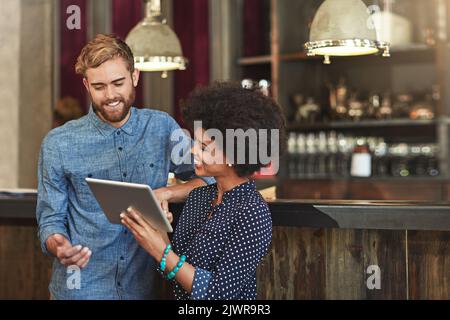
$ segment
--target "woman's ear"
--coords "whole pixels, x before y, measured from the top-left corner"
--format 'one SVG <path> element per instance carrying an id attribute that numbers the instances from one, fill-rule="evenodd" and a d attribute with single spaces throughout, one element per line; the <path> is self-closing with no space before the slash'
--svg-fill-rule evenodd
<path id="1" fill-rule="evenodd" d="M 139 82 L 140 75 L 140 71 L 137 69 L 135 69 L 132 74 L 133 86 L 136 88 Z"/>
<path id="2" fill-rule="evenodd" d="M 233 168 L 234 164 L 234 162 L 232 161 L 224 154 L 225 163 L 223 163 L 227 165 L 227 167 L 232 168 Z"/>

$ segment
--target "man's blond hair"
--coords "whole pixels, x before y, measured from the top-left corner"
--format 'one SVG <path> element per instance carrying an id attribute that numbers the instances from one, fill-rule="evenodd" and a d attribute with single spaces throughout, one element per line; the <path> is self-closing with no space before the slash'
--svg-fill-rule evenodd
<path id="1" fill-rule="evenodd" d="M 91 68 L 96 68 L 107 61 L 119 57 L 123 58 L 127 64 L 127 68 L 130 72 L 134 72 L 134 57 L 132 51 L 126 43 L 118 37 L 114 35 L 109 35 L 99 34 L 82 49 L 75 66 L 76 73 L 86 77 L 86 71 Z"/>

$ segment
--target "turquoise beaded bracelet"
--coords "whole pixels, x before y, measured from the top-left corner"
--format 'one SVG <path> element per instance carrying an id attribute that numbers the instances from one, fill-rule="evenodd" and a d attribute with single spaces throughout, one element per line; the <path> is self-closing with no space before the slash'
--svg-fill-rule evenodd
<path id="1" fill-rule="evenodd" d="M 186 259 L 186 256 L 182 255 L 179 260 L 179 261 L 173 270 L 167 275 L 167 279 L 170 280 L 172 280 L 175 276 L 179 270 L 182 266 Z"/>
<path id="2" fill-rule="evenodd" d="M 168 244 L 165 250 L 162 258 L 160 263 L 160 267 L 161 271 L 165 272 L 164 271 L 166 267 L 166 258 L 171 249 L 172 249 L 170 244 Z"/>

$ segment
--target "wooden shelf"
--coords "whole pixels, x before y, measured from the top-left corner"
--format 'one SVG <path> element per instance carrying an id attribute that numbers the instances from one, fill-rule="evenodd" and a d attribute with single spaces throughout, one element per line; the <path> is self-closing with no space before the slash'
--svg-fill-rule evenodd
<path id="1" fill-rule="evenodd" d="M 425 44 L 415 43 L 411 43 L 413 44 L 391 47 L 390 52 L 391 52 L 391 56 L 395 58 L 398 55 L 418 54 L 427 56 L 434 55 L 435 49 L 434 47 L 431 47 Z M 285 53 L 280 55 L 280 61 L 288 62 L 297 61 L 323 60 L 323 56 L 308 56 L 306 52 L 302 51 L 297 52 Z M 336 61 L 348 59 L 349 57 L 332 57 L 332 61 Z M 352 60 L 357 59 L 363 59 L 371 56 L 362 56 L 358 57 L 350 57 L 351 61 Z"/>
<path id="2" fill-rule="evenodd" d="M 301 61 L 312 60 L 323 59 L 322 57 L 318 56 L 309 56 L 305 53 L 307 52 L 295 52 L 293 53 L 289 53 L 280 55 L 280 60 L 283 61 L 287 62 L 294 61 Z"/>
<path id="3" fill-rule="evenodd" d="M 247 66 L 267 64 L 273 63 L 272 62 L 273 57 L 270 55 L 262 55 L 264 56 L 243 57 L 238 60 L 238 64 L 241 66 Z M 296 61 L 319 60 L 324 58 L 317 56 L 309 56 L 304 52 L 295 52 L 283 54 L 279 56 L 279 60 L 285 62 Z"/>
<path id="4" fill-rule="evenodd" d="M 394 58 L 397 54 L 420 53 L 433 53 L 435 49 L 434 47 L 431 47 L 425 44 L 410 44 L 401 46 L 391 47 L 390 51 Z M 305 51 L 297 51 L 299 52 L 284 53 L 279 55 L 279 60 L 284 62 L 301 61 L 321 60 L 324 58 L 321 56 L 308 56 Z M 270 55 L 260 55 L 262 56 L 243 57 L 238 60 L 238 64 L 241 66 L 246 66 L 266 64 L 271 64 L 273 57 Z M 353 60 L 356 57 L 352 57 Z M 363 56 L 358 58 L 364 58 Z"/>
<path id="5" fill-rule="evenodd" d="M 238 64 L 241 66 L 250 66 L 257 65 L 270 64 L 272 61 L 272 56 L 270 55 L 266 55 L 262 56 L 246 57 L 241 58 L 238 60 Z"/>
<path id="6" fill-rule="evenodd" d="M 441 123 L 449 123 L 449 119 L 429 120 L 420 120 L 398 119 L 393 119 L 391 120 L 364 120 L 356 122 L 357 121 L 336 121 L 324 123 L 313 123 L 315 124 L 304 123 L 292 124 L 288 126 L 288 130 L 293 131 L 302 131 L 311 130 L 328 129 L 351 128 L 369 128 L 378 127 L 382 128 L 385 127 L 408 126 L 412 127 L 421 126 L 432 126 Z"/>
<path id="7" fill-rule="evenodd" d="M 435 49 L 436 48 L 420 43 L 410 43 L 412 44 L 398 46 L 394 46 L 390 48 L 390 52 L 393 53 L 404 53 L 417 52 L 430 51 L 434 51 Z"/>
<path id="8" fill-rule="evenodd" d="M 375 177 L 364 178 L 350 177 L 326 177 L 322 178 L 316 177 L 292 178 L 288 177 L 279 180 L 285 182 L 320 182 L 332 182 L 336 181 L 343 182 L 347 181 L 350 182 L 384 182 L 382 181 L 391 182 L 412 182 L 416 181 L 427 182 L 450 182 L 449 178 L 443 176 L 431 177 L 416 177 L 412 176 L 408 177 L 386 177 L 377 176 Z"/>

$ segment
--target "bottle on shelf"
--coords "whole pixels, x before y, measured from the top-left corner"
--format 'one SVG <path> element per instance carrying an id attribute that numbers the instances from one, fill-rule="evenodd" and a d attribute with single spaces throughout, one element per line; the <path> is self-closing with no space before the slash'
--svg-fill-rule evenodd
<path id="1" fill-rule="evenodd" d="M 270 94 L 271 82 L 269 80 L 263 79 L 258 82 L 258 87 L 261 92 L 266 96 L 270 96 Z"/>
<path id="2" fill-rule="evenodd" d="M 298 153 L 296 169 L 296 174 L 298 178 L 303 178 L 305 177 L 307 173 L 307 168 L 306 170 L 308 156 L 307 155 L 306 138 L 304 134 L 299 134 L 297 137 L 297 147 Z"/>
<path id="3" fill-rule="evenodd" d="M 381 106 L 381 99 L 379 95 L 375 93 L 374 93 L 369 96 L 369 98 L 367 110 L 367 118 L 371 119 L 375 119 L 379 113 L 379 110 Z"/>
<path id="4" fill-rule="evenodd" d="M 296 179 L 348 178 L 349 176 L 361 178 L 376 177 L 392 177 L 396 178 L 415 177 L 436 177 L 440 175 L 439 149 L 437 145 L 433 143 L 424 144 L 394 143 L 388 144 L 383 137 L 355 137 L 332 131 L 328 133 L 323 131 L 318 133 L 290 133 L 288 141 L 289 158 L 287 163 L 289 178 Z"/>
<path id="5" fill-rule="evenodd" d="M 321 132 L 316 136 L 317 154 L 316 158 L 317 170 L 316 175 L 320 178 L 324 178 L 328 176 L 327 167 L 328 150 L 327 141 L 327 136 L 325 132 Z"/>
<path id="6" fill-rule="evenodd" d="M 312 97 L 308 97 L 306 103 L 303 104 L 303 103 L 298 106 L 295 117 L 295 121 L 298 123 L 305 122 L 314 123 L 318 121 L 318 118 L 320 114 L 320 108 L 319 106 Z"/>
<path id="7" fill-rule="evenodd" d="M 338 167 L 338 142 L 337 135 L 335 131 L 331 131 L 328 136 L 328 142 L 327 140 L 328 148 L 328 154 L 326 164 L 326 170 L 329 177 L 334 177 L 337 175 Z"/>
<path id="8" fill-rule="evenodd" d="M 270 92 L 271 84 L 270 80 L 262 79 L 258 81 L 254 81 L 253 79 L 242 79 L 241 84 L 242 88 L 251 90 L 256 89 L 260 91 L 266 96 L 270 96 Z"/>
<path id="9" fill-rule="evenodd" d="M 331 118 L 335 120 L 342 120 L 346 119 L 347 115 L 347 103 L 348 89 L 343 78 L 341 78 L 338 85 L 335 87 L 330 85 L 330 96 Z"/>
<path id="10" fill-rule="evenodd" d="M 289 178 L 294 179 L 299 178 L 297 175 L 297 158 L 298 154 L 297 143 L 297 134 L 292 132 L 289 134 L 288 143 L 288 155 L 289 155 L 287 160 L 288 168 L 288 172 Z"/>
<path id="11" fill-rule="evenodd" d="M 305 168 L 305 176 L 309 178 L 313 178 L 317 177 L 318 168 L 316 160 L 317 153 L 315 136 L 312 132 L 306 136 L 306 147 Z"/>
<path id="12" fill-rule="evenodd" d="M 385 120 L 393 118 L 392 117 L 393 111 L 392 106 L 392 102 L 391 98 L 390 93 L 385 93 L 383 96 L 381 107 L 380 106 L 379 111 L 376 117 L 377 119 L 381 119 Z"/>
<path id="13" fill-rule="evenodd" d="M 385 177 L 389 175 L 389 162 L 387 158 L 388 150 L 388 146 L 383 138 L 375 138 L 375 146 L 370 148 L 373 150 L 373 157 L 372 168 L 373 176 L 381 177 Z"/>
<path id="14" fill-rule="evenodd" d="M 338 149 L 337 162 L 338 164 L 336 173 L 340 177 L 348 177 L 349 175 L 351 161 L 351 151 L 353 147 L 353 139 L 350 137 L 346 137 L 344 134 L 340 133 L 337 138 L 338 142 Z"/>
<path id="15" fill-rule="evenodd" d="M 372 156 L 368 145 L 366 139 L 362 138 L 357 140 L 357 145 L 353 150 L 351 164 L 351 177 L 362 177 L 366 178 L 372 176 Z"/>

